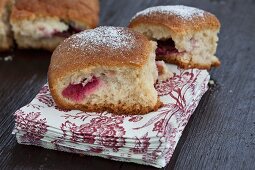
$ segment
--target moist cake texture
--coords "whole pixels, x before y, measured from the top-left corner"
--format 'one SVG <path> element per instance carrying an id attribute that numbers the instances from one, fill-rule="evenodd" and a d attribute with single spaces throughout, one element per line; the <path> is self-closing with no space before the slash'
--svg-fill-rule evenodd
<path id="1" fill-rule="evenodd" d="M 141 34 L 127 28 L 117 27 L 98 27 L 98 28 L 81 32 L 70 37 L 60 44 L 53 53 L 48 74 L 49 86 L 54 100 L 59 107 L 67 109 L 77 109 L 85 111 L 108 111 L 117 114 L 144 114 L 157 109 L 161 104 L 154 86 L 158 76 L 155 60 L 155 55 L 156 43 L 149 40 Z"/>
<path id="2" fill-rule="evenodd" d="M 77 33 L 83 30 L 88 29 L 94 28 L 98 24 L 99 16 L 99 4 L 98 0 L 60 0 L 42 0 L 44 1 L 36 0 L 20 0 L 15 2 L 11 16 L 11 23 L 17 45 L 21 48 L 40 48 L 49 50 L 53 50 L 61 41 L 75 33 Z"/>
<path id="3" fill-rule="evenodd" d="M 176 64 L 184 68 L 192 68 L 209 69 L 212 67 L 216 67 L 220 65 L 219 59 L 215 56 L 218 38 L 217 34 L 218 34 L 220 27 L 220 23 L 214 15 L 210 13 L 197 8 L 179 5 L 175 5 L 173 6 L 158 6 L 149 8 L 137 13 L 130 22 L 129 27 L 137 31 L 142 33 L 152 40 L 157 41 L 158 47 L 156 50 L 157 60 L 163 60 L 169 63 Z"/>

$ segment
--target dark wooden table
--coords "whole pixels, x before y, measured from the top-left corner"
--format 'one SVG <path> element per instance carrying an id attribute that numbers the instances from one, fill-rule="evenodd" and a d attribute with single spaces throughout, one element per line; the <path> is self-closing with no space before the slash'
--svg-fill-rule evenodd
<path id="1" fill-rule="evenodd" d="M 191 118 L 179 142 L 172 158 L 166 169 L 255 169 L 255 73 L 254 69 L 255 65 L 255 0 L 249 0 L 244 1 L 238 0 L 213 0 L 209 1 L 193 0 L 172 1 L 162 0 L 101 0 L 101 20 L 100 25 L 126 26 L 130 18 L 138 11 L 150 6 L 170 4 L 183 4 L 198 7 L 209 11 L 215 14 L 220 19 L 222 26 L 217 54 L 222 62 L 221 68 L 212 70 L 211 74 L 216 83 L 204 96 L 195 112 Z M 38 147 L 19 145 L 11 133 L 14 126 L 13 112 L 21 107 L 31 101 L 40 88 L 47 81 L 47 69 L 50 58 L 50 53 L 43 51 L 27 51 L 15 50 L 9 53 L 13 56 L 13 61 L 5 61 L 4 57 L 10 54 L 1 54 L 0 63 L 0 169 L 89 169 L 93 170 L 100 169 L 122 169 L 120 170 L 132 169 L 147 170 L 155 168 L 129 163 L 116 162 L 96 157 L 82 156 L 61 152 L 43 149 Z"/>

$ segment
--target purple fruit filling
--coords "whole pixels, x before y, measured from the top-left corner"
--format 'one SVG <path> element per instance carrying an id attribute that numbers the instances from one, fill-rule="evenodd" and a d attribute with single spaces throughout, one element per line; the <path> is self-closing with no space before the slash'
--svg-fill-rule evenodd
<path id="1" fill-rule="evenodd" d="M 74 27 L 70 25 L 69 26 L 68 30 L 61 32 L 57 32 L 59 31 L 54 32 L 53 36 L 61 37 L 66 38 L 72 35 L 73 34 L 78 33 L 82 31 L 82 29 L 79 29 Z"/>
<path id="2" fill-rule="evenodd" d="M 173 40 L 171 39 L 167 39 L 169 40 L 163 40 L 165 41 L 161 40 L 157 41 L 158 46 L 156 50 L 156 55 L 159 56 L 164 56 L 172 54 L 174 54 L 178 53 L 178 51 L 175 47 L 175 44 Z"/>
<path id="3" fill-rule="evenodd" d="M 94 76 L 93 76 L 90 81 L 85 84 L 82 82 L 78 84 L 70 84 L 62 91 L 62 95 L 66 98 L 70 99 L 77 102 L 81 101 L 87 96 L 94 92 L 100 85 L 100 79 Z"/>

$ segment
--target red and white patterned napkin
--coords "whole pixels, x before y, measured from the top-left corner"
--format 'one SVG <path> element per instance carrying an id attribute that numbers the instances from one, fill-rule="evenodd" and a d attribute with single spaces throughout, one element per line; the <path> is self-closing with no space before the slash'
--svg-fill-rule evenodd
<path id="1" fill-rule="evenodd" d="M 100 113 L 88 112 L 84 112 L 76 110 L 62 110 L 56 106 L 50 94 L 49 89 L 47 84 L 43 86 L 41 90 L 32 101 L 32 102 L 15 112 L 15 128 L 13 132 L 16 136 L 18 143 L 23 144 L 40 146 L 45 148 L 88 155 L 99 156 L 114 160 L 139 163 L 154 166 L 160 168 L 166 166 L 170 159 L 181 135 L 188 121 L 198 104 L 202 96 L 206 91 L 208 82 L 210 77 L 207 71 L 195 69 L 183 70 L 173 65 L 168 65 L 169 69 L 176 74 L 174 77 L 165 81 L 155 85 L 161 100 L 165 105 L 157 111 L 144 115 L 132 115 L 128 116 L 122 115 L 115 115 L 105 112 Z"/>

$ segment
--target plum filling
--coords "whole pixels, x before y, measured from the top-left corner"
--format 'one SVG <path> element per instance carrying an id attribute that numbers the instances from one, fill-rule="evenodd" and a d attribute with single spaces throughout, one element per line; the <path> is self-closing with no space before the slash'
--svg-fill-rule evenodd
<path id="1" fill-rule="evenodd" d="M 157 42 L 158 46 L 156 50 L 156 55 L 159 56 L 164 56 L 178 53 L 178 51 L 175 47 L 175 44 L 173 40 L 171 39 L 167 39 L 169 40 L 158 40 Z"/>
<path id="2" fill-rule="evenodd" d="M 82 31 L 82 29 L 79 29 L 74 27 L 70 25 L 69 26 L 68 30 L 61 32 L 55 31 L 53 34 L 53 36 L 61 37 L 66 38 L 72 35 L 73 34 L 78 33 Z"/>
<path id="3" fill-rule="evenodd" d="M 87 96 L 94 92 L 100 85 L 100 79 L 94 76 L 92 76 L 92 77 L 89 81 L 86 79 L 85 79 L 81 82 L 78 84 L 70 84 L 62 91 L 62 95 L 66 98 L 70 99 L 77 102 L 81 101 Z"/>

